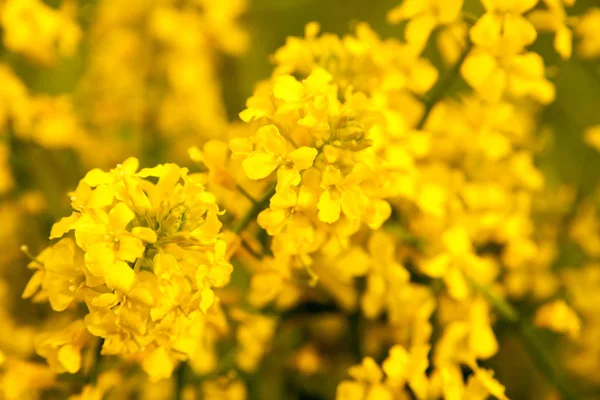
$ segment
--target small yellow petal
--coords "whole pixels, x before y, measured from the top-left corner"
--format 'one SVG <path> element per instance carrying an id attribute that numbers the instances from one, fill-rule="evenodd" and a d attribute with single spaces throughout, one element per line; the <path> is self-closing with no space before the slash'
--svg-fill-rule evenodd
<path id="1" fill-rule="evenodd" d="M 67 372 L 73 374 L 78 372 L 81 366 L 81 355 L 78 349 L 71 345 L 62 346 L 58 352 L 58 359 Z"/>
<path id="2" fill-rule="evenodd" d="M 173 361 L 169 356 L 165 348 L 161 346 L 148 354 L 142 361 L 142 369 L 148 374 L 151 381 L 155 382 L 164 379 L 170 378 L 174 369 L 175 365 Z"/>
<path id="3" fill-rule="evenodd" d="M 132 288 L 135 278 L 135 274 L 133 270 L 126 262 L 118 261 L 111 266 L 107 268 L 105 278 L 107 286 L 111 288 L 120 290 L 124 292 L 128 292 Z"/>
<path id="4" fill-rule="evenodd" d="M 337 190 L 327 190 L 322 193 L 319 199 L 317 207 L 318 207 L 318 218 L 322 221 L 328 223 L 333 223 L 337 221 L 340 217 L 341 211 L 341 196 Z"/>
<path id="5" fill-rule="evenodd" d="M 255 151 L 250 154 L 242 163 L 242 166 L 246 174 L 250 179 L 257 180 L 263 179 L 269 176 L 279 165 L 276 158 L 271 154 Z"/>
<path id="6" fill-rule="evenodd" d="M 303 98 L 304 94 L 304 89 L 301 83 L 297 81 L 294 77 L 287 75 L 276 78 L 274 89 L 274 96 L 277 98 L 289 103 L 294 102 L 298 102 Z"/>

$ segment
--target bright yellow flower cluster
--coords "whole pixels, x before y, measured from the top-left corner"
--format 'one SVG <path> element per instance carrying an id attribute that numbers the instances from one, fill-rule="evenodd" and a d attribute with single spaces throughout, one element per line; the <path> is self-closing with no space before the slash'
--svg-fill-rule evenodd
<path id="1" fill-rule="evenodd" d="M 487 0 L 483 2 L 486 12 L 469 31 L 469 35 L 474 47 L 473 51 L 469 54 L 461 68 L 462 75 L 469 85 L 486 100 L 497 101 L 505 94 L 517 98 L 530 97 L 542 103 L 548 103 L 552 101 L 555 95 L 553 85 L 545 78 L 544 62 L 541 56 L 534 52 L 527 51 L 526 47 L 534 42 L 537 36 L 535 27 L 522 15 L 537 4 L 538 0 L 517 1 Z M 562 48 L 562 43 L 560 49 L 561 55 L 568 52 Z"/>
<path id="2" fill-rule="evenodd" d="M 338 386 L 336 400 L 390 400 L 407 398 L 411 393 L 418 399 L 428 399 L 433 398 L 483 400 L 492 396 L 498 399 L 508 399 L 504 394 L 504 389 L 494 378 L 490 371 L 474 366 L 472 374 L 465 383 L 462 372 L 455 368 L 444 368 L 434 371 L 429 382 L 426 373 L 429 362 L 427 356 L 429 349 L 425 347 L 417 347 L 408 351 L 399 344 L 390 349 L 389 355 L 379 367 L 371 357 L 364 358 L 361 364 L 350 368 L 349 373 L 353 381 L 344 381 Z"/>
<path id="3" fill-rule="evenodd" d="M 144 368 L 150 376 L 157 379 L 170 376 L 176 362 L 194 356 L 202 345 L 203 332 L 207 329 L 208 321 L 206 315 L 211 307 L 219 307 L 212 288 L 224 286 L 228 282 L 232 267 L 225 258 L 226 244 L 219 236 L 219 210 L 214 197 L 184 169 L 170 163 L 138 171 L 138 161 L 132 158 L 107 173 L 97 169 L 89 172 L 71 195 L 73 214 L 52 226 L 51 238 L 61 239 L 45 250 L 29 265 L 36 271 L 25 290 L 24 297 L 34 296 L 38 300 L 48 299 L 54 311 L 64 311 L 74 302 L 85 302 L 89 312 L 85 317 L 85 327 L 94 335 L 103 338 L 102 354 L 142 354 Z M 66 332 L 41 340 L 38 354 L 46 356 L 48 346 L 55 350 L 61 367 L 72 373 L 79 369 L 77 345 L 80 334 L 75 334 L 73 326 Z"/>

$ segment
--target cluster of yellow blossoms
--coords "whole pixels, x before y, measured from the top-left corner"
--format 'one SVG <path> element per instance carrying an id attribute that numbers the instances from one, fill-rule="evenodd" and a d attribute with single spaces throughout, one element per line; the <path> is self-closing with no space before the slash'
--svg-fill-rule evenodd
<path id="1" fill-rule="evenodd" d="M 258 83 L 236 122 L 230 122 L 224 96 L 223 55 L 240 56 L 248 47 L 248 35 L 237 23 L 248 7 L 245 0 L 137 0 L 119 3 L 102 0 L 87 4 L 64 0 L 56 8 L 40 0 L 0 0 L 0 28 L 6 53 L 49 68 L 47 75 L 60 63 L 82 64 L 68 95 L 27 82 L 9 56 L 0 66 L 0 215 L 6 226 L 0 246 L 0 319 L 6 332 L 0 338 L 0 399 L 223 399 L 332 398 L 348 400 L 559 398 L 569 400 L 597 393 L 600 362 L 600 203 L 596 189 L 587 193 L 554 184 L 555 177 L 538 167 L 537 158 L 552 127 L 546 115 L 561 92 L 553 79 L 569 61 L 589 67 L 600 58 L 600 8 L 589 8 L 574 16 L 575 0 L 404 0 L 386 14 L 398 37 L 384 38 L 363 21 L 344 36 L 321 32 L 320 23 L 308 22 L 302 37 L 291 37 L 272 55 L 273 74 Z M 70 193 L 70 216 L 63 195 L 81 165 L 90 170 Z M 585 129 L 584 141 L 600 150 L 599 125 Z M 547 33 L 556 55 L 541 56 Z M 518 371 L 531 385 L 521 384 L 510 367 L 528 365 Z M 542 380 L 522 358 L 529 356 L 546 379 Z M 142 169 L 151 160 L 176 161 Z M 16 249 L 30 257 L 27 271 Z M 27 303 L 14 296 L 20 288 Z"/>
<path id="2" fill-rule="evenodd" d="M 85 329 L 95 336 L 103 338 L 102 354 L 140 354 L 145 371 L 153 378 L 169 377 L 177 360 L 191 357 L 208 345 L 204 335 L 210 322 L 206 315 L 215 302 L 213 288 L 227 285 L 232 267 L 225 259 L 226 243 L 217 236 L 222 225 L 218 219 L 219 211 L 214 198 L 183 169 L 173 164 L 165 164 L 137 172 L 138 161 L 129 159 L 109 172 L 91 170 L 71 195 L 73 214 L 52 226 L 51 238 L 61 240 L 45 250 L 29 265 L 36 270 L 23 295 L 48 300 L 55 311 L 64 311 L 74 302 L 84 302 L 89 312 L 85 318 L 85 324 L 76 322 L 63 331 L 43 339 L 41 348 L 52 347 L 37 352 L 50 360 L 57 357 L 57 371 L 77 372 L 80 367 L 79 349 L 85 344 Z M 154 184 L 149 178 L 159 178 Z"/>

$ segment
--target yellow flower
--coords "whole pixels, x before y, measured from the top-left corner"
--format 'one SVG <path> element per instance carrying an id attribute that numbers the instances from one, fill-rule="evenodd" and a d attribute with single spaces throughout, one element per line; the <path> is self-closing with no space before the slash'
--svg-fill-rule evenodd
<path id="1" fill-rule="evenodd" d="M 301 180 L 300 172 L 311 167 L 318 152 L 314 148 L 303 146 L 288 152 L 287 149 L 289 145 L 285 138 L 280 133 L 276 126 L 272 125 L 267 125 L 260 128 L 256 134 L 256 149 L 247 156 L 243 162 L 243 167 L 249 178 L 257 180 L 265 178 L 277 169 L 278 191 L 287 189 L 290 186 L 297 186 Z"/>
<path id="2" fill-rule="evenodd" d="M 47 298 L 52 308 L 56 311 L 63 311 L 75 300 L 81 300 L 81 294 L 72 288 L 78 288 L 83 285 L 86 278 L 85 266 L 82 252 L 78 249 L 74 240 L 70 238 L 64 238 L 52 246 L 45 249 L 38 257 L 38 258 L 30 263 L 29 267 L 37 270 L 31 278 L 22 295 L 23 298 L 29 298 L 38 293 L 36 297 L 43 296 Z M 41 293 L 38 292 L 41 287 Z"/>
<path id="3" fill-rule="evenodd" d="M 151 381 L 156 381 L 169 378 L 173 371 L 175 364 L 163 346 L 161 346 L 147 353 L 142 362 L 142 367 L 149 377 Z"/>
<path id="4" fill-rule="evenodd" d="M 91 335 L 87 332 L 83 320 L 77 320 L 65 328 L 60 331 L 40 334 L 35 339 L 35 347 L 38 354 L 46 359 L 52 371 L 56 373 L 61 373 L 66 372 L 74 374 L 80 370 L 82 363 L 81 349 L 90 341 Z"/>
<path id="5" fill-rule="evenodd" d="M 560 333 L 564 333 L 572 337 L 576 337 L 580 334 L 581 328 L 581 321 L 573 309 L 562 300 L 556 300 L 543 305 L 537 309 L 534 318 L 534 324 L 539 327 L 547 328 Z"/>
<path id="6" fill-rule="evenodd" d="M 87 329 L 94 335 L 104 338 L 103 354 L 139 354 L 143 366 L 154 380 L 169 377 L 178 360 L 188 359 L 196 353 L 207 330 L 206 326 L 211 308 L 218 302 L 212 288 L 227 285 L 232 268 L 226 259 L 226 243 L 218 237 L 221 224 L 218 218 L 220 213 L 213 196 L 184 169 L 170 163 L 137 171 L 138 160 L 130 159 L 110 171 L 92 170 L 85 176 L 72 196 L 73 214 L 53 226 L 51 237 L 62 239 L 44 252 L 30 266 L 37 269 L 23 296 L 31 296 L 41 287 L 38 296 L 46 295 L 56 310 L 64 310 L 74 301 L 84 301 L 89 312 L 84 318 Z M 77 365 L 74 350 L 64 345 L 57 356 L 65 355 L 68 370 L 75 370 Z M 55 346 L 50 337 L 45 346 Z"/>
<path id="7" fill-rule="evenodd" d="M 600 152 L 600 125 L 596 126 L 593 126 L 586 129 L 584 133 L 584 139 L 586 143 L 587 144 L 595 149 Z"/>
<path id="8" fill-rule="evenodd" d="M 383 362 L 382 367 L 388 379 L 388 384 L 394 387 L 401 387 L 408 384 L 418 398 L 426 398 L 427 394 L 428 380 L 426 373 L 429 363 L 428 358 L 429 346 L 425 345 L 417 346 L 408 351 L 400 345 L 396 345 L 390 349 L 388 358 Z"/>
<path id="9" fill-rule="evenodd" d="M 463 375 L 459 367 L 454 365 L 443 366 L 439 371 L 443 387 L 442 391 L 445 399 L 450 400 L 468 399 L 471 400 L 483 400 L 492 396 L 497 399 L 504 400 L 508 399 L 504 393 L 505 389 L 493 376 L 491 372 L 475 365 L 474 372 L 468 379 L 466 383 L 463 380 Z"/>
<path id="10" fill-rule="evenodd" d="M 574 0 L 542 0 L 547 8 L 546 10 L 537 9 L 528 14 L 527 18 L 531 21 L 538 31 L 550 31 L 555 33 L 554 44 L 554 48 L 563 59 L 567 59 L 571 57 L 572 51 L 572 44 L 573 36 L 568 24 L 568 17 L 564 8 L 565 5 L 573 5 Z"/>
<path id="11" fill-rule="evenodd" d="M 409 385 L 419 400 L 426 398 L 428 382 L 425 372 L 428 366 L 427 355 L 429 351 L 428 346 L 414 348 L 408 353 L 401 345 L 395 345 L 390 351 L 389 357 L 383 363 L 382 368 L 370 357 L 363 358 L 361 364 L 350 367 L 348 373 L 354 380 L 343 381 L 337 386 L 336 400 L 391 400 L 403 398 L 407 393 L 405 386 Z"/>
<path id="12" fill-rule="evenodd" d="M 253 179 L 266 179 L 277 169 L 276 193 L 271 197 L 269 207 L 258 215 L 257 221 L 274 239 L 271 246 L 276 257 L 298 256 L 301 264 L 310 265 L 308 253 L 316 251 L 330 230 L 345 224 L 351 226 L 352 233 L 363 223 L 376 230 L 391 215 L 391 208 L 385 199 L 388 194 L 389 182 L 382 160 L 370 151 L 370 132 L 378 129 L 379 116 L 368 99 L 363 94 L 353 94 L 349 89 L 342 100 L 338 97 L 338 86 L 331 83 L 332 76 L 322 68 L 316 68 L 302 82 L 289 75 L 276 76 L 259 87 L 240 116 L 245 121 L 254 123 L 259 127 L 250 138 L 233 139 L 229 142 L 234 157 L 241 159 L 246 174 Z"/>
<path id="13" fill-rule="evenodd" d="M 502 56 L 495 56 L 485 50 L 477 48 L 470 53 L 461 68 L 461 74 L 468 84 L 472 87 L 485 99 L 491 101 L 499 101 L 505 93 L 517 97 L 531 97 L 541 103 L 546 104 L 552 102 L 555 96 L 554 86 L 545 77 L 544 63 L 542 58 L 536 53 L 531 52 L 522 54 Z"/>
<path id="14" fill-rule="evenodd" d="M 406 41 L 420 49 L 424 48 L 433 30 L 438 26 L 451 24 L 459 19 L 461 9 L 463 4 L 463 0 L 451 0 L 447 1 L 439 0 L 403 0 L 402 4 L 394 8 L 388 12 L 387 17 L 388 22 L 392 23 L 396 23 L 407 20 L 408 22 L 405 33 Z"/>
<path id="15" fill-rule="evenodd" d="M 8 400 L 17 400 L 27 398 L 27 396 L 35 395 L 39 396 L 43 390 L 51 388 L 57 385 L 55 374 L 45 365 L 28 361 L 14 360 L 9 359 L 3 363 L 2 367 L 6 370 L 0 377 L 0 393 Z"/>
<path id="16" fill-rule="evenodd" d="M 71 56 L 75 51 L 81 36 L 80 28 L 73 20 L 75 11 L 73 2 L 64 2 L 62 9 L 56 10 L 38 0 L 9 0 L 4 3 L 0 12 L 0 23 L 4 30 L 3 40 L 7 48 L 12 51 L 21 53 L 42 64 L 54 64 L 57 54 L 63 56 Z"/>
<path id="17" fill-rule="evenodd" d="M 383 312 L 387 310 L 389 319 L 393 323 L 399 319 L 399 310 L 403 307 L 402 296 L 402 291 L 411 292 L 408 283 L 410 275 L 406 269 L 396 261 L 396 244 L 391 236 L 382 232 L 374 232 L 370 238 L 368 244 L 369 253 L 371 258 L 369 268 L 367 274 L 366 289 L 361 299 L 362 310 L 367 318 L 376 318 Z"/>
<path id="18" fill-rule="evenodd" d="M 600 8 L 590 8 L 579 18 L 574 30 L 577 37 L 579 37 L 580 41 L 578 45 L 578 53 L 585 58 L 595 58 L 600 56 Z"/>
<path id="19" fill-rule="evenodd" d="M 517 0 L 513 1 L 499 0 L 481 0 L 487 12 L 475 22 L 477 23 L 470 29 L 470 36 L 473 43 L 477 46 L 488 50 L 495 54 L 508 55 L 519 53 L 527 46 L 533 43 L 537 36 L 535 28 L 522 14 L 531 9 L 536 5 L 539 0 Z"/>
<path id="20" fill-rule="evenodd" d="M 236 364 L 243 370 L 247 372 L 256 371 L 263 356 L 270 346 L 270 343 L 275 332 L 276 324 L 275 320 L 264 315 L 247 313 L 241 310 L 236 309 L 231 312 L 232 318 L 240 323 L 236 333 L 237 342 L 240 347 L 236 353 Z"/>

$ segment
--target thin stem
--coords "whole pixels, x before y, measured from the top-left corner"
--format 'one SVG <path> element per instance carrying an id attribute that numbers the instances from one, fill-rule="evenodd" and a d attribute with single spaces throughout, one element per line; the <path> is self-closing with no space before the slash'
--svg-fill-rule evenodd
<path id="1" fill-rule="evenodd" d="M 548 380 L 554 384 L 560 393 L 562 398 L 566 400 L 575 400 L 576 396 L 572 392 L 566 379 L 560 372 L 554 364 L 551 356 L 541 342 L 534 327 L 525 322 L 521 322 L 520 326 L 521 338 L 532 360 L 538 369 Z"/>
<path id="2" fill-rule="evenodd" d="M 470 280 L 471 285 L 488 300 L 488 301 L 501 316 L 505 320 L 512 323 L 519 323 L 520 319 L 519 313 L 512 305 L 501 298 L 496 296 L 488 290 L 488 288 L 478 283 L 473 280 Z"/>
<path id="3" fill-rule="evenodd" d="M 183 397 L 183 393 L 185 385 L 185 371 L 187 364 L 183 362 L 178 366 L 175 372 L 175 385 L 174 400 L 181 400 Z"/>
<path id="4" fill-rule="evenodd" d="M 551 383 L 553 383 L 560 393 L 562 398 L 566 400 L 575 400 L 576 397 L 571 390 L 567 380 L 554 364 L 551 356 L 543 345 L 539 337 L 535 328 L 528 322 L 522 318 L 514 307 L 503 299 L 494 295 L 485 287 L 471 280 L 472 286 L 486 298 L 502 318 L 511 323 L 516 324 L 520 333 L 519 337 L 522 341 L 525 348 L 536 367 Z"/>
<path id="5" fill-rule="evenodd" d="M 243 249 L 244 249 L 253 257 L 258 260 L 260 260 L 262 259 L 262 255 L 256 252 L 248 242 L 242 239 L 241 241 L 241 245 Z"/>
<path id="6" fill-rule="evenodd" d="M 266 192 L 264 196 L 254 204 L 248 211 L 238 222 L 232 229 L 233 232 L 237 234 L 241 233 L 247 226 L 251 221 L 257 217 L 259 213 L 267 207 L 271 198 L 275 193 L 275 186 L 273 183 Z"/>
<path id="7" fill-rule="evenodd" d="M 88 384 L 94 385 L 96 383 L 100 370 L 100 365 L 102 356 L 101 351 L 104 343 L 104 339 L 100 338 L 97 343 L 96 347 L 94 351 L 92 363 L 89 373 L 86 380 Z"/>
<path id="8" fill-rule="evenodd" d="M 240 185 L 238 184 L 236 184 L 236 189 L 253 204 L 257 204 L 257 200 Z"/>
<path id="9" fill-rule="evenodd" d="M 470 40 L 467 39 L 467 43 L 457 62 L 453 65 L 444 78 L 439 80 L 436 86 L 431 90 L 431 95 L 426 98 L 425 103 L 425 109 L 423 114 L 416 127 L 419 130 L 423 128 L 433 108 L 443 97 L 454 82 L 456 77 L 458 74 L 462 65 L 473 46 Z"/>

